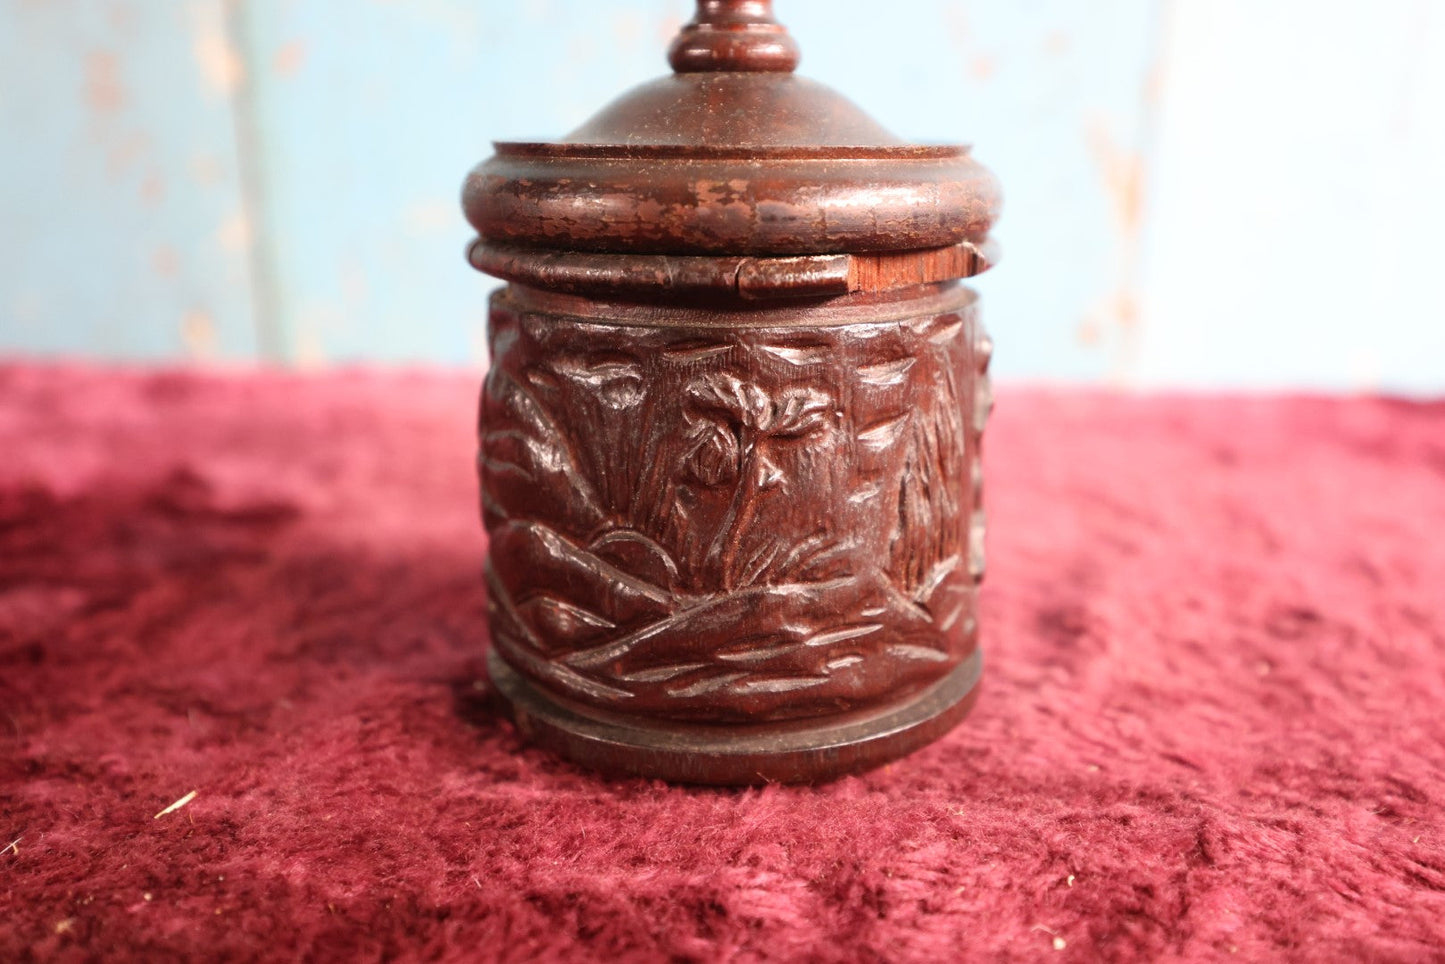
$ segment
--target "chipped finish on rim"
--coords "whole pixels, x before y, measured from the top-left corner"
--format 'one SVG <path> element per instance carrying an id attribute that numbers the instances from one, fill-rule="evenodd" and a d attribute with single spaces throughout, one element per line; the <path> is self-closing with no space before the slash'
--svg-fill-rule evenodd
<path id="1" fill-rule="evenodd" d="M 760 301 L 839 297 L 850 293 L 880 291 L 970 277 L 987 269 L 996 258 L 989 243 L 981 247 L 968 243 L 921 252 L 805 255 L 781 257 L 615 254 L 544 250 L 478 241 L 469 246 L 469 262 L 479 270 L 511 282 L 570 294 L 625 295 L 646 300 L 702 296 Z"/>
<path id="2" fill-rule="evenodd" d="M 559 141 L 503 141 L 495 144 L 495 155 L 473 169 L 463 187 L 463 207 L 469 221 L 487 244 L 601 253 L 716 256 L 784 256 L 929 250 L 964 244 L 983 246 L 999 213 L 1001 198 L 998 181 L 961 145 L 911 145 L 893 135 L 846 98 L 825 85 L 792 74 L 797 48 L 763 0 L 704 0 L 673 46 L 674 74 L 638 86 Z"/>
<path id="3" fill-rule="evenodd" d="M 464 210 L 485 241 L 595 252 L 724 255 L 785 255 L 915 250 L 984 242 L 999 212 L 1000 195 L 995 179 L 963 149 L 916 151 L 864 149 L 780 148 L 752 153 L 746 162 L 710 148 L 691 155 L 675 147 L 562 150 L 545 153 L 534 148 L 524 152 L 503 150 L 468 176 L 464 191 Z"/>

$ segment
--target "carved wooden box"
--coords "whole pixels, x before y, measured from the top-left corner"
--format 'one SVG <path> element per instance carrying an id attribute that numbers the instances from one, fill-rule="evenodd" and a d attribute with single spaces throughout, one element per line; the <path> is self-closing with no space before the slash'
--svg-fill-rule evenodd
<path id="1" fill-rule="evenodd" d="M 942 734 L 972 706 L 981 670 L 975 596 L 984 565 L 979 440 L 989 406 L 989 344 L 978 322 L 975 294 L 958 281 L 988 267 L 998 188 L 964 148 L 903 145 L 831 90 L 793 76 L 798 51 L 765 2 L 704 0 L 670 53 L 675 73 L 627 94 L 561 143 L 505 143 L 467 178 L 463 206 L 479 233 L 471 263 L 510 282 L 490 303 L 492 366 L 481 395 L 481 476 L 494 682 L 522 733 L 578 762 L 606 770 L 703 783 L 819 780 L 894 758 Z"/>

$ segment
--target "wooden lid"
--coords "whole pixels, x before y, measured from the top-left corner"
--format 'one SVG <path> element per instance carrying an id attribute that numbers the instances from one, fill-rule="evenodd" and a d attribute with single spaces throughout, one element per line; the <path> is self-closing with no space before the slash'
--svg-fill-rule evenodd
<path id="1" fill-rule="evenodd" d="M 772 257 L 886 253 L 967 246 L 972 257 L 948 259 L 953 278 L 987 268 L 986 236 L 999 211 L 1000 195 L 996 179 L 960 146 L 914 146 L 900 141 L 835 90 L 792 74 L 799 58 L 797 45 L 773 17 L 771 0 L 699 0 L 696 16 L 673 41 L 669 57 L 675 73 L 629 91 L 568 136 L 555 142 L 497 142 L 495 155 L 470 172 L 462 192 L 465 214 L 482 238 L 471 259 L 478 268 L 511 277 L 497 266 L 527 250 L 622 255 Z"/>

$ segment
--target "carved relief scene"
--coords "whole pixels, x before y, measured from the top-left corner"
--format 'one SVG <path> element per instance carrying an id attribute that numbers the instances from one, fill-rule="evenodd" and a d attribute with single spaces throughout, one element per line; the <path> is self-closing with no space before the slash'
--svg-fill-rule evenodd
<path id="1" fill-rule="evenodd" d="M 975 586 L 981 571 L 981 515 L 977 515 L 978 437 L 986 407 L 987 344 L 976 327 L 972 305 L 906 320 L 811 327 L 658 327 L 601 323 L 521 310 L 501 291 L 491 311 L 492 364 L 481 403 L 482 510 L 491 544 L 487 575 L 494 642 L 507 661 L 564 697 L 604 708 L 683 720 L 715 722 L 829 715 L 901 699 L 935 680 L 973 651 Z"/>

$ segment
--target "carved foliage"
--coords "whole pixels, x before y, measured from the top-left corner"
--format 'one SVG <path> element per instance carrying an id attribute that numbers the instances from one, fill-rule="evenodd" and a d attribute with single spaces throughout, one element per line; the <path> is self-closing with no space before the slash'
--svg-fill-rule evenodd
<path id="1" fill-rule="evenodd" d="M 517 312 L 501 297 L 491 312 L 493 364 L 482 395 L 480 460 L 483 512 L 491 543 L 488 571 L 494 640 L 512 665 L 566 696 L 607 707 L 682 720 L 759 720 L 840 712 L 902 696 L 944 673 L 974 648 L 974 587 L 981 570 L 981 513 L 977 508 L 977 453 L 984 364 L 970 310 L 900 322 L 809 328 L 686 330 L 631 327 Z"/>

